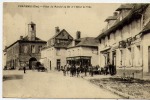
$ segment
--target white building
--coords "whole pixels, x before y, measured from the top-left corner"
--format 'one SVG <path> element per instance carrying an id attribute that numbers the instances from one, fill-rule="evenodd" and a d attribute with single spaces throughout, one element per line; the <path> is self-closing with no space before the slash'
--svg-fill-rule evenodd
<path id="1" fill-rule="evenodd" d="M 67 46 L 72 42 L 73 38 L 68 32 L 64 29 L 60 31 L 58 27 L 56 27 L 56 34 L 51 38 L 47 41 L 47 45 L 46 47 L 42 49 L 41 54 L 42 58 L 41 56 L 41 61 L 47 69 L 53 70 L 55 69 L 60 70 L 61 66 L 64 66 L 66 63 L 66 54 Z"/>
<path id="2" fill-rule="evenodd" d="M 73 64 L 79 64 L 81 66 L 90 66 L 90 65 L 94 66 L 98 65 L 98 41 L 93 37 L 89 37 L 81 38 L 79 37 L 73 41 L 71 45 L 68 46 L 67 53 L 66 53 L 67 55 L 67 59 L 66 57 L 67 63 L 75 65 Z"/>
<path id="3" fill-rule="evenodd" d="M 150 73 L 150 38 L 149 29 L 150 9 L 150 5 L 148 4 L 122 4 L 116 11 L 119 13 L 112 16 L 117 16 L 113 19 L 109 17 L 106 20 L 108 24 L 106 25 L 109 26 L 101 34 L 96 38 L 99 39 L 99 62 L 100 66 L 105 66 L 109 61 L 112 65 L 116 66 L 118 76 L 119 75 L 124 75 L 134 77 L 143 77 L 143 74 L 148 73 L 146 72 Z"/>

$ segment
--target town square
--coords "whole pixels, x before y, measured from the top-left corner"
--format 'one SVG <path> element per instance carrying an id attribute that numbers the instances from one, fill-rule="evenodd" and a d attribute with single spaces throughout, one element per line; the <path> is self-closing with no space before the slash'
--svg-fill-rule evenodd
<path id="1" fill-rule="evenodd" d="M 146 3 L 116 3 L 111 4 L 103 3 L 90 3 L 84 4 L 68 3 L 14 3 L 4 2 L 3 5 L 4 12 L 3 18 L 4 22 L 3 31 L 3 73 L 3 97 L 6 98 L 97 98 L 101 99 L 106 98 L 117 99 L 121 98 L 126 99 L 143 99 L 150 98 L 150 31 L 150 4 Z"/>

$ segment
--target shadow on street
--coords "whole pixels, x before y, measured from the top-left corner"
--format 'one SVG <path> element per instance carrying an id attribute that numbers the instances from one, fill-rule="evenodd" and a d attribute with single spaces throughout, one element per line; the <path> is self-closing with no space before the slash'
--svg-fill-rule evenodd
<path id="1" fill-rule="evenodd" d="M 14 80 L 23 79 L 23 75 L 4 75 L 3 77 L 3 81 L 12 80 Z"/>

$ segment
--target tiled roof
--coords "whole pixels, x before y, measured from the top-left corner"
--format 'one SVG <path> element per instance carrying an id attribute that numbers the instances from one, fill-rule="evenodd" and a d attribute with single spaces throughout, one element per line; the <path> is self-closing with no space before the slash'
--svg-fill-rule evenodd
<path id="1" fill-rule="evenodd" d="M 104 32 L 103 32 L 96 38 L 101 38 L 105 36 L 118 29 L 119 28 L 123 27 L 124 25 L 130 23 L 131 21 L 141 17 L 141 13 L 147 8 L 149 4 L 135 4 L 133 9 L 131 11 L 125 18 L 120 21 L 116 21 L 116 23 L 114 25 Z"/>
<path id="2" fill-rule="evenodd" d="M 98 47 L 98 40 L 94 38 L 96 37 L 86 37 L 84 38 L 77 39 L 74 41 L 80 40 L 80 41 L 77 45 L 73 46 L 72 45 L 71 43 L 68 47 L 69 48 L 82 46 L 81 47 L 83 46 L 84 47 Z M 73 43 L 73 42 L 72 41 L 72 43 Z"/>
<path id="3" fill-rule="evenodd" d="M 123 9 L 132 9 L 133 7 L 133 5 L 131 4 L 123 4 L 118 8 L 117 7 L 116 11 L 119 11 Z"/>
<path id="4" fill-rule="evenodd" d="M 37 37 L 36 36 L 34 41 L 45 42 L 47 42 L 43 40 Z M 25 37 L 21 40 L 19 41 L 29 41 L 28 36 Z"/>

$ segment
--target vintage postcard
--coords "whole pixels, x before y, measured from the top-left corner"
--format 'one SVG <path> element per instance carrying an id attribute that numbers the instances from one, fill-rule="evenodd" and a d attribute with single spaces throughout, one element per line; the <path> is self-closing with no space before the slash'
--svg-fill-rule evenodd
<path id="1" fill-rule="evenodd" d="M 52 3 L 44 2 L 46 3 L 34 2 L 4 2 L 3 6 L 3 77 L 2 86 L 3 90 L 3 98 L 47 98 L 59 98 L 72 99 L 83 98 L 87 99 L 91 98 L 106 99 L 123 99 L 127 98 L 140 99 L 150 99 L 150 4 L 146 3 Z"/>

